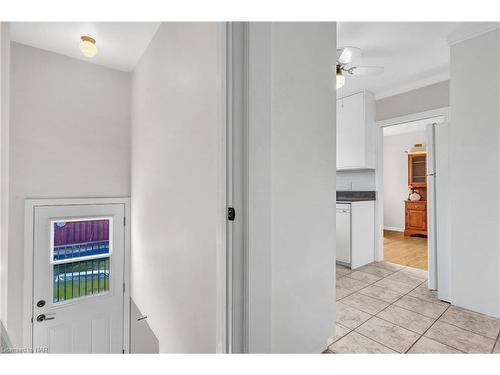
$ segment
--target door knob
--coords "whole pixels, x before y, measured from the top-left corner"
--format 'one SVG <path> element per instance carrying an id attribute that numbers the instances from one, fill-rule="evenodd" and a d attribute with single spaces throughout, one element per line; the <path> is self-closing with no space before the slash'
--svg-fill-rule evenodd
<path id="1" fill-rule="evenodd" d="M 41 307 L 45 306 L 45 303 L 47 303 L 43 300 L 39 300 L 37 303 L 37 307 L 41 308 Z"/>
<path id="2" fill-rule="evenodd" d="M 52 320 L 56 318 L 54 317 L 48 317 L 44 314 L 39 314 L 41 315 L 38 315 L 36 319 L 38 322 L 42 322 L 46 320 Z"/>

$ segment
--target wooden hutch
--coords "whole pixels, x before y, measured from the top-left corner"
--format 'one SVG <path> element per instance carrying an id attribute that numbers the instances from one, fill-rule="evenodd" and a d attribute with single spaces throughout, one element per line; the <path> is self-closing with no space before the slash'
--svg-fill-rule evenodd
<path id="1" fill-rule="evenodd" d="M 404 235 L 406 236 L 417 235 L 427 235 L 427 177 L 426 162 L 427 157 L 426 152 L 408 152 L 408 185 L 420 194 L 422 200 L 416 201 L 410 201 L 409 199 L 405 201 L 405 228 Z"/>

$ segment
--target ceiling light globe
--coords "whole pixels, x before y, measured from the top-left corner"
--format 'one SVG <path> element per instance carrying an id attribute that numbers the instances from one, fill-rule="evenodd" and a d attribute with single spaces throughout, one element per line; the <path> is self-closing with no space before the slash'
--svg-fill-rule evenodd
<path id="1" fill-rule="evenodd" d="M 98 52 L 98 50 L 95 44 L 95 40 L 92 38 L 86 36 L 82 36 L 81 38 L 80 49 L 83 55 L 90 58 L 95 56 Z"/>
<path id="2" fill-rule="evenodd" d="M 337 74 L 336 77 L 336 89 L 338 89 L 344 86 L 345 84 L 345 77 L 341 74 Z"/>

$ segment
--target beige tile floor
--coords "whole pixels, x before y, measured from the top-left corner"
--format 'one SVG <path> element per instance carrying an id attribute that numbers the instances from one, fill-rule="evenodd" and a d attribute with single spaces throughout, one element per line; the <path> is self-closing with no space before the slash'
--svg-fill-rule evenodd
<path id="1" fill-rule="evenodd" d="M 360 268 L 354 271 L 338 265 L 336 273 L 337 283 L 336 294 L 337 306 L 336 337 L 327 350 L 331 353 L 500 353 L 500 320 L 454 306 L 439 300 L 433 291 L 427 290 L 427 273 L 422 270 L 384 262 L 378 262 Z"/>

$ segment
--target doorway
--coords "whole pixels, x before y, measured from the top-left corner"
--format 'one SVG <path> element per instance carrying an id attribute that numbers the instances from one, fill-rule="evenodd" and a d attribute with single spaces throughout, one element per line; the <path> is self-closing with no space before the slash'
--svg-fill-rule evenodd
<path id="1" fill-rule="evenodd" d="M 97 199 L 77 200 L 26 200 L 25 259 L 26 291 L 25 312 L 25 344 L 35 352 L 62 353 L 128 353 L 129 328 L 129 239 L 127 223 L 128 200 L 124 199 L 107 200 Z"/>
<path id="2" fill-rule="evenodd" d="M 437 290 L 436 221 L 436 194 L 434 177 L 435 173 L 435 139 L 434 124 L 441 124 L 448 121 L 448 108 L 434 110 L 377 122 L 377 150 L 376 187 L 378 195 L 376 214 L 376 260 L 387 261 L 424 270 L 428 273 L 428 289 Z M 393 166 L 385 162 L 391 147 L 399 153 Z M 386 173 L 386 168 L 397 168 L 400 172 L 396 173 L 392 170 Z M 392 186 L 391 179 L 398 181 L 398 187 Z M 394 137 L 394 142 L 384 142 L 390 137 Z M 395 209 L 391 212 L 391 202 Z"/>
<path id="3" fill-rule="evenodd" d="M 388 262 L 428 271 L 427 237 L 428 233 L 427 210 L 428 209 L 426 171 L 427 154 L 426 127 L 428 122 L 424 120 L 383 127 L 383 160 L 384 204 L 383 208 L 384 240 L 384 260 Z"/>

